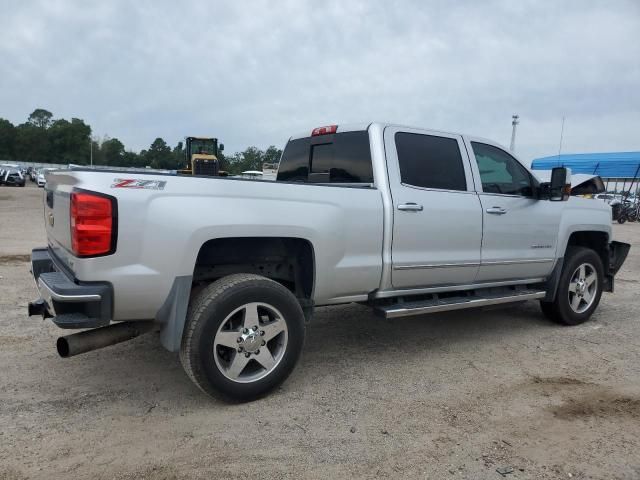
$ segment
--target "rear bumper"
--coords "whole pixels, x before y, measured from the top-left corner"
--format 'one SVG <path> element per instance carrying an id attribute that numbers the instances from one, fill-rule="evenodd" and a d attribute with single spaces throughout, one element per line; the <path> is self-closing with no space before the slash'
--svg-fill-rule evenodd
<path id="1" fill-rule="evenodd" d="M 57 268 L 54 257 L 47 248 L 32 250 L 31 261 L 31 269 L 40 297 L 37 301 L 29 303 L 28 315 L 41 315 L 45 318 L 51 318 L 56 325 L 62 328 L 93 328 L 107 325 L 111 322 L 113 307 L 113 291 L 111 285 L 106 282 L 81 282 L 76 280 L 61 268 Z"/>

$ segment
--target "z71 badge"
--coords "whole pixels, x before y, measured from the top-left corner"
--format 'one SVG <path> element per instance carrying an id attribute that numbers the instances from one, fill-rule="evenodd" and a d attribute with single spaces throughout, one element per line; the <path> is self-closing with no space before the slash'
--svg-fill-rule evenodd
<path id="1" fill-rule="evenodd" d="M 166 181 L 153 180 L 133 179 L 114 179 L 114 182 L 111 186 L 111 188 L 121 188 L 140 189 L 163 190 L 166 184 Z"/>

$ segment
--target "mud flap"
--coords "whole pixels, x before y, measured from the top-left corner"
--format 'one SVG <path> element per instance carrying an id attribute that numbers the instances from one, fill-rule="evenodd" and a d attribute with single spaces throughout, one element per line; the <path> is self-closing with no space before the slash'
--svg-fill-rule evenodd
<path id="1" fill-rule="evenodd" d="M 614 292 L 614 277 L 621 267 L 626 259 L 631 246 L 630 244 L 616 241 L 612 241 L 609 246 L 609 261 L 608 270 L 605 275 L 605 282 L 604 291 L 610 292 Z"/>
<path id="2" fill-rule="evenodd" d="M 192 283 L 192 276 L 181 276 L 175 278 L 170 293 L 162 306 L 156 316 L 156 321 L 162 324 L 160 335 L 161 344 L 168 350 L 172 352 L 179 351 L 185 323 Z"/>

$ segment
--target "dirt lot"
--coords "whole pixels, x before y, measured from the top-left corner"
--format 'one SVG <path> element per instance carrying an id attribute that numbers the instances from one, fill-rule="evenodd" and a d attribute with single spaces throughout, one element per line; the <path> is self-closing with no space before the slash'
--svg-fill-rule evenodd
<path id="1" fill-rule="evenodd" d="M 309 329 L 302 362 L 284 386 L 266 399 L 243 405 L 229 405 L 207 398 L 187 379 L 176 355 L 164 351 L 154 333 L 133 341 L 66 360 L 58 358 L 53 344 L 61 331 L 48 322 L 26 316 L 26 304 L 36 296 L 26 259 L 32 247 L 45 244 L 41 205 L 42 192 L 31 185 L 23 189 L 0 188 L 0 479 L 44 478 L 150 479 L 215 478 L 342 478 L 346 477 L 499 479 L 498 467 L 514 468 L 508 479 L 570 478 L 639 479 L 640 470 L 640 224 L 614 225 L 615 238 L 634 243 L 629 259 L 618 276 L 615 294 L 606 294 L 593 320 L 582 326 L 565 328 L 548 323 L 533 302 L 498 310 L 463 312 L 411 318 L 390 322 L 375 318 L 366 307 L 352 305 L 319 310 Z"/>

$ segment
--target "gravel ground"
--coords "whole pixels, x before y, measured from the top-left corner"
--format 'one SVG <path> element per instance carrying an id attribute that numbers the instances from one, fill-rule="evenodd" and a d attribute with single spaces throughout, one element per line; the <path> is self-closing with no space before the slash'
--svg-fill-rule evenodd
<path id="1" fill-rule="evenodd" d="M 546 322 L 534 301 L 496 310 L 455 312 L 390 321 L 379 320 L 365 307 L 353 305 L 319 309 L 309 328 L 303 358 L 292 376 L 278 391 L 262 400 L 242 405 L 227 405 L 204 396 L 185 376 L 177 356 L 162 349 L 155 334 L 69 359 L 60 359 L 54 349 L 55 340 L 62 331 L 48 322 L 26 316 L 26 304 L 36 296 L 26 259 L 32 247 L 45 244 L 41 205 L 42 192 L 31 185 L 23 189 L 0 188 L 0 479 L 52 478 L 134 479 L 233 478 L 442 478 L 501 479 L 498 468 L 510 467 L 510 479 L 640 479 L 640 243 L 640 224 L 614 225 L 615 238 L 635 244 L 618 278 L 615 294 L 606 294 L 591 322 L 571 329 Z"/>

